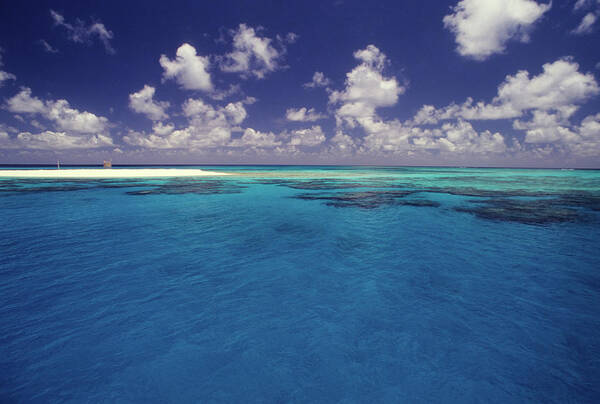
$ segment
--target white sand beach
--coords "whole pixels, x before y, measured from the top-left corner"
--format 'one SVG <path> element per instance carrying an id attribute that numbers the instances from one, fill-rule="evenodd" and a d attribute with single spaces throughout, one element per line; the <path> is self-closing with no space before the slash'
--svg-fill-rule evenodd
<path id="1" fill-rule="evenodd" d="M 63 179 L 96 178 L 100 179 L 109 178 L 157 178 L 180 177 L 215 176 L 220 176 L 231 175 L 227 173 L 208 171 L 198 169 L 172 168 L 115 168 L 107 169 L 99 168 L 97 169 L 32 169 L 4 170 L 0 169 L 0 178 L 50 178 Z"/>

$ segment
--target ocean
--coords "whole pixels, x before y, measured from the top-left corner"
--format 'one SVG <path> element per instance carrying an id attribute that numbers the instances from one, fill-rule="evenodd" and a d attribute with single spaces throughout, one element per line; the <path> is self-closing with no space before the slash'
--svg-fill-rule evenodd
<path id="1" fill-rule="evenodd" d="M 401 167 L 199 166 L 237 176 L 150 180 L 66 180 L 0 179 L 0 402 L 242 403 L 487 402 L 600 402 L 600 170 L 573 170 Z"/>

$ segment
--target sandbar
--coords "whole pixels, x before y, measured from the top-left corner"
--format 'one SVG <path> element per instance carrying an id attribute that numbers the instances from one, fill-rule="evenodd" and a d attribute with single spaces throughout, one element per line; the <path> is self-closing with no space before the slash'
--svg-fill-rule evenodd
<path id="1" fill-rule="evenodd" d="M 107 169 L 99 168 L 97 169 L 30 169 L 8 170 L 0 169 L 0 178 L 52 178 L 61 179 L 96 178 L 100 179 L 109 178 L 157 178 L 180 177 L 217 176 L 231 175 L 228 173 L 218 172 L 195 169 L 162 168 L 113 168 Z"/>

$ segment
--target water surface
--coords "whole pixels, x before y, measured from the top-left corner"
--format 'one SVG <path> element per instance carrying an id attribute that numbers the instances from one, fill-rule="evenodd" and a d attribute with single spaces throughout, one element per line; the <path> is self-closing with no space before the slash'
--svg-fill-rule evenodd
<path id="1" fill-rule="evenodd" d="M 406 402 L 597 402 L 600 397 L 600 242 L 600 171 L 588 171 L 452 168 L 221 166 L 199 168 L 232 173 L 236 176 L 149 180 L 0 180 L 0 402 Z"/>

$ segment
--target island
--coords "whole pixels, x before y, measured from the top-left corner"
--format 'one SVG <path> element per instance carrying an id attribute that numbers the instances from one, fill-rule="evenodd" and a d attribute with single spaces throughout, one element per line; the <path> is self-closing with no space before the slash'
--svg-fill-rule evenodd
<path id="1" fill-rule="evenodd" d="M 180 177 L 217 176 L 221 176 L 232 175 L 227 173 L 186 168 L 113 168 L 109 169 L 99 168 L 83 168 L 79 169 L 0 169 L 0 178 L 36 178 L 69 179 L 94 178 L 102 179 L 107 178 L 157 178 Z"/>

